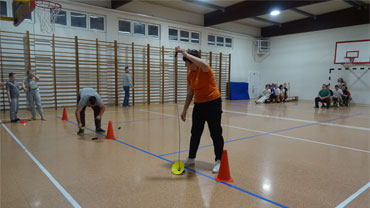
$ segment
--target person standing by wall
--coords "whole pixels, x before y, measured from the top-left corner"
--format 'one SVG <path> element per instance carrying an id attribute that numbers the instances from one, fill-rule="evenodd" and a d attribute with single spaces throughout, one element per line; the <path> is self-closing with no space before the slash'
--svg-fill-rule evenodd
<path id="1" fill-rule="evenodd" d="M 21 119 L 17 118 L 17 114 L 19 107 L 19 100 L 18 102 L 19 96 L 19 90 L 23 88 L 17 83 L 19 82 L 14 81 L 16 80 L 16 77 L 14 73 L 9 73 L 9 80 L 5 85 L 7 90 L 7 94 L 10 107 L 9 111 L 10 113 L 10 119 L 12 123 L 14 123 L 20 121 L 20 120 Z M 0 85 L 1 86 L 2 82 Z"/>
<path id="2" fill-rule="evenodd" d="M 44 114 L 41 102 L 41 96 L 40 96 L 38 83 L 40 80 L 38 76 L 34 74 L 31 70 L 27 70 L 27 77 L 24 79 L 23 84 L 23 88 L 25 89 L 28 103 L 30 108 L 31 108 L 32 114 L 32 119 L 36 121 L 36 116 L 35 105 L 36 105 L 42 120 L 46 121 Z"/>
<path id="3" fill-rule="evenodd" d="M 124 107 L 129 106 L 130 87 L 134 88 L 133 84 L 132 83 L 132 77 L 130 73 L 129 69 L 126 65 L 125 70 L 125 72 L 123 76 L 123 88 L 125 92 L 124 100 L 122 106 Z"/>

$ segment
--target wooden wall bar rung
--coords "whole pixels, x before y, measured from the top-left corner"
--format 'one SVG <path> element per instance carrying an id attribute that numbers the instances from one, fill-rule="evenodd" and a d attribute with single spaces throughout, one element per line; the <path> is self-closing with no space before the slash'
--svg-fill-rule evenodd
<path id="1" fill-rule="evenodd" d="M 174 59 L 175 49 L 162 46 L 128 44 L 115 41 L 102 41 L 95 38 L 91 40 L 83 39 L 76 36 L 72 38 L 66 38 L 53 35 L 37 35 L 24 33 L 0 32 L 0 45 L 1 75 L 2 81 L 6 73 L 13 71 L 17 73 L 21 70 L 37 67 L 38 74 L 43 77 L 39 84 L 42 89 L 41 96 L 45 98 L 45 106 L 55 108 L 74 104 L 74 94 L 79 92 L 81 88 L 86 87 L 96 88 L 97 92 L 101 95 L 105 103 L 115 105 L 123 98 L 117 95 L 123 91 L 120 86 L 122 82 L 119 78 L 122 69 L 127 65 L 131 65 L 133 87 L 132 92 L 132 106 L 136 103 L 157 103 L 178 102 L 186 99 L 187 78 L 187 70 L 183 63 L 179 63 L 179 57 Z M 227 88 L 226 83 L 230 82 L 231 60 L 231 54 L 227 54 L 199 51 L 202 58 L 208 61 L 214 71 L 219 89 L 224 97 Z M 0 98 L 2 109 L 7 109 L 6 96 L 4 90 Z M 115 93 L 111 94 L 114 89 Z"/>

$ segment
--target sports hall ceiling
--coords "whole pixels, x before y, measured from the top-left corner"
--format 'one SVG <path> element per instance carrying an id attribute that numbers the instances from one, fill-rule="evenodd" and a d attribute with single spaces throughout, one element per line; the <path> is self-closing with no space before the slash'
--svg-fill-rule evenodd
<path id="1" fill-rule="evenodd" d="M 110 0 L 110 5 L 112 9 L 121 9 L 130 4 L 134 4 L 138 1 L 187 12 L 192 12 L 203 16 L 204 20 L 204 26 L 212 26 L 224 23 L 237 23 L 237 24 L 261 28 L 261 36 L 267 37 L 305 32 L 348 26 L 363 24 L 369 24 L 370 15 L 369 10 L 369 6 L 370 0 L 325 0 L 301 1 L 287 0 L 283 1 L 271 0 Z M 273 16 L 269 13 L 274 9 L 279 9 L 281 15 Z M 89 4 L 94 4 L 94 1 L 88 1 Z M 83 0 L 78 1 L 83 2 Z"/>

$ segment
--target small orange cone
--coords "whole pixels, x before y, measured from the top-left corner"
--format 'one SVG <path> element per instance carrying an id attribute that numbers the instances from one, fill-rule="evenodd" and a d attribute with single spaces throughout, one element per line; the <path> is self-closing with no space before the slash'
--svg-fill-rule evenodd
<path id="1" fill-rule="evenodd" d="M 216 178 L 216 181 L 219 182 L 234 182 L 234 181 L 230 175 L 229 165 L 228 160 L 227 150 L 223 150 L 222 158 L 221 160 L 220 169 L 218 174 Z"/>
<path id="2" fill-rule="evenodd" d="M 64 108 L 63 113 L 62 120 L 68 120 L 67 111 L 66 113 L 66 108 Z"/>
<path id="3" fill-rule="evenodd" d="M 107 132 L 108 132 L 106 137 L 104 138 L 109 139 L 114 139 L 115 138 L 113 130 L 112 123 L 113 122 L 109 121 L 108 128 Z"/>

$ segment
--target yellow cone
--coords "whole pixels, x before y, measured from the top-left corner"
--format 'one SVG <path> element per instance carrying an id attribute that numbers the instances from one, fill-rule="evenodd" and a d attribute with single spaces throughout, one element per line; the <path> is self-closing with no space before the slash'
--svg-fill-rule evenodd
<path id="1" fill-rule="evenodd" d="M 180 161 L 176 161 L 178 162 L 175 162 L 172 166 L 171 170 L 173 174 L 178 175 L 180 175 L 184 173 L 184 163 Z"/>

